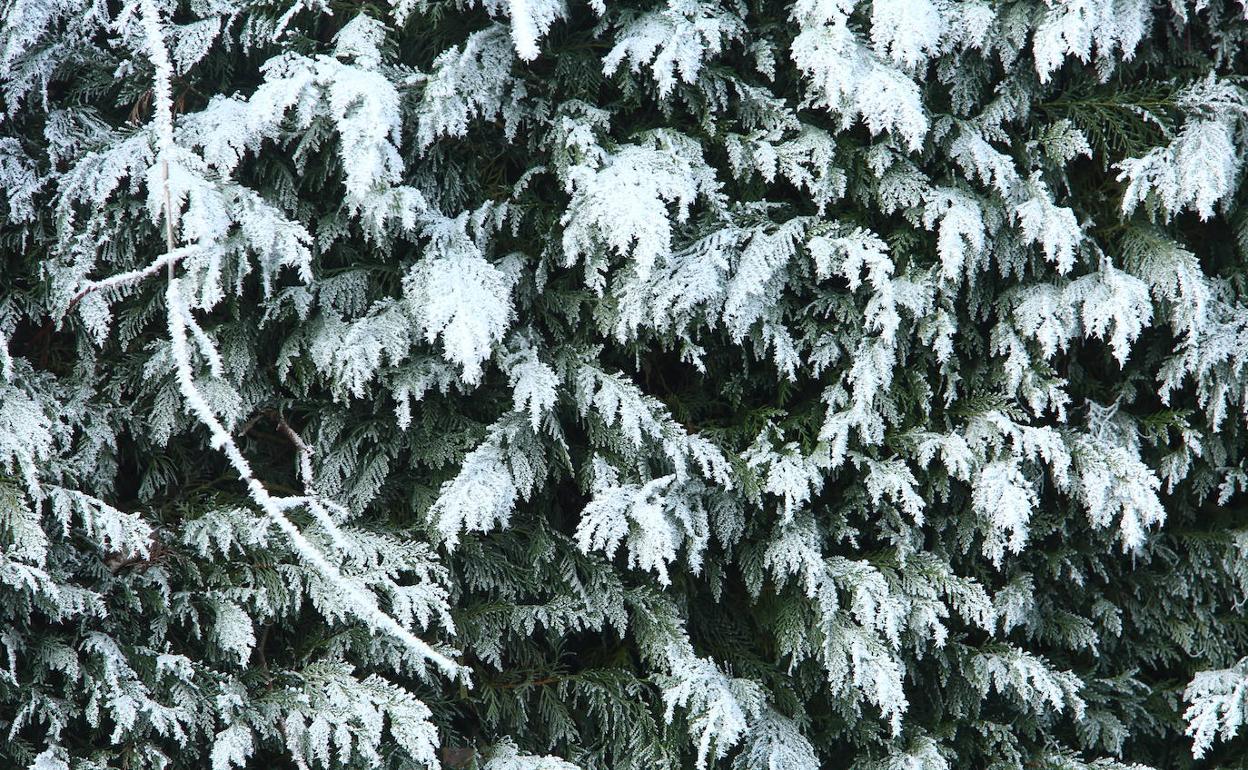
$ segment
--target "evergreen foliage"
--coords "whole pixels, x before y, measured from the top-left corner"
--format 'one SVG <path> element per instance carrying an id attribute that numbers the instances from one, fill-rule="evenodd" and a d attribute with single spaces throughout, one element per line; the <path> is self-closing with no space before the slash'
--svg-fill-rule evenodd
<path id="1" fill-rule="evenodd" d="M 0 0 L 0 754 L 0 767 L 57 770 L 732 768 L 738 770 L 1025 768 L 1246 768 L 1248 763 L 1248 250 L 1248 18 L 1231 0 L 796 0 L 481 0 Z"/>

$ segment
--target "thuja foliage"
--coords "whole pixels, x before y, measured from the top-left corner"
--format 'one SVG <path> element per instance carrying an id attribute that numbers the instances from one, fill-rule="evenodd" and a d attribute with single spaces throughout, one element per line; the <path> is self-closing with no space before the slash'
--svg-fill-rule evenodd
<path id="1" fill-rule="evenodd" d="M 1240 3 L 1132 0 L 626 0 L 375 0 L 0 0 L 0 767 L 42 770 L 295 768 L 722 769 L 1241 768 L 1248 753 L 1248 516 L 1248 212 L 1240 177 L 1248 142 L 1248 23 Z"/>

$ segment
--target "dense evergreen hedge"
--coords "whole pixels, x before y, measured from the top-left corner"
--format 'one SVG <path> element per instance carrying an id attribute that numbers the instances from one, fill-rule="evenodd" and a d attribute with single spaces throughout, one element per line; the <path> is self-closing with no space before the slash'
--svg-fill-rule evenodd
<path id="1" fill-rule="evenodd" d="M 889 770 L 1245 767 L 1248 706 L 1248 532 L 1244 427 L 1248 409 L 1248 216 L 1240 177 L 1248 141 L 1248 23 L 1241 3 L 1128 0 L 557 1 L 0 0 L 0 746 L 0 766 L 44 770 L 483 767 L 491 770 L 702 767 Z"/>

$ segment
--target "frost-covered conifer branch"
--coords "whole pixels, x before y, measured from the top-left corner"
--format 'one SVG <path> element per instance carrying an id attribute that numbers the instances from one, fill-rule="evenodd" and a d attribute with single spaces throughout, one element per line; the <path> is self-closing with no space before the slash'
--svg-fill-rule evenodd
<path id="1" fill-rule="evenodd" d="M 155 214 L 163 217 L 167 274 L 171 279 L 174 274 L 173 262 L 167 259 L 175 252 L 177 219 L 170 189 L 170 156 L 174 149 L 174 126 L 172 92 L 173 71 L 161 27 L 161 20 L 153 0 L 140 0 L 140 17 L 146 39 L 149 58 L 154 68 L 152 96 L 153 110 L 153 125 L 156 135 L 157 162 L 160 168 L 160 181 L 163 209 Z"/>
<path id="2" fill-rule="evenodd" d="M 202 251 L 203 247 L 197 244 L 192 244 L 171 249 L 142 268 L 112 275 L 89 283 L 80 289 L 71 299 L 66 311 L 67 313 L 88 295 L 95 292 L 104 292 L 133 285 L 157 275 L 186 258 Z"/>
<path id="3" fill-rule="evenodd" d="M 189 409 L 209 432 L 211 446 L 222 452 L 248 489 L 249 496 L 271 522 L 285 534 L 298 556 L 341 593 L 344 606 L 373 629 L 395 637 L 421 658 L 433 664 L 447 676 L 465 677 L 465 669 L 420 639 L 381 609 L 375 595 L 349 579 L 306 537 L 284 512 L 292 506 L 289 501 L 273 497 L 256 477 L 240 448 L 212 409 L 195 383 L 188 338 L 188 322 L 195 324 L 181 291 L 181 280 L 175 274 L 176 252 L 175 213 L 169 188 L 167 157 L 174 147 L 171 90 L 172 70 L 164 42 L 159 15 L 152 0 L 140 0 L 143 25 L 149 54 L 155 68 L 154 102 L 155 110 L 154 121 L 162 173 L 166 253 L 152 264 L 165 264 L 169 278 L 165 296 L 167 325 L 179 390 Z M 195 325 L 195 337 L 214 362 L 218 360 L 211 340 Z M 309 505 L 322 523 L 329 522 L 322 505 L 310 498 L 297 503 Z M 301 468 L 310 484 L 306 447 L 300 438 Z"/>
<path id="4" fill-rule="evenodd" d="M 373 629 L 387 633 L 401 641 L 421 657 L 436 665 L 446 675 L 456 677 L 465 675 L 462 667 L 418 638 L 382 610 L 373 594 L 352 582 L 313 544 L 306 538 L 284 512 L 289 506 L 286 500 L 272 497 L 255 475 L 234 439 L 212 410 L 195 384 L 189 349 L 185 316 L 189 311 L 181 294 L 180 279 L 175 276 L 169 280 L 166 292 L 167 318 L 171 347 L 179 389 L 190 410 L 209 431 L 213 448 L 223 452 L 248 489 L 249 495 L 265 515 L 286 535 L 297 554 L 342 593 L 345 606 Z M 299 499 L 298 504 L 312 501 Z"/>

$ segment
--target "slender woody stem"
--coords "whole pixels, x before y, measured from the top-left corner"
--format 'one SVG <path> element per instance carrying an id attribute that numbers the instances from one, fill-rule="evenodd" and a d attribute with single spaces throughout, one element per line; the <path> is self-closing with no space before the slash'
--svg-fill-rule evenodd
<path id="1" fill-rule="evenodd" d="M 175 213 L 169 181 L 169 157 L 174 149 L 171 91 L 172 69 L 161 31 L 159 16 L 153 0 L 140 0 L 142 20 L 151 60 L 155 69 L 154 118 L 161 174 L 165 227 L 166 254 L 140 273 L 156 272 L 163 263 L 167 274 L 166 307 L 172 354 L 179 388 L 189 410 L 210 431 L 212 448 L 221 450 L 245 484 L 254 503 L 287 537 L 298 556 L 341 592 L 344 606 L 373 629 L 390 634 L 448 676 L 467 678 L 466 669 L 414 635 L 380 607 L 375 595 L 347 577 L 313 544 L 285 514 L 292 500 L 273 497 L 256 477 L 242 452 L 195 384 L 189 348 L 188 323 L 195 325 L 174 269 L 176 248 Z M 322 523 L 328 519 L 324 506 L 314 496 L 302 501 Z M 307 446 L 299 439 L 302 469 L 310 469 Z M 202 331 L 195 337 L 202 347 L 212 343 Z"/>

